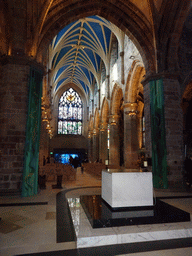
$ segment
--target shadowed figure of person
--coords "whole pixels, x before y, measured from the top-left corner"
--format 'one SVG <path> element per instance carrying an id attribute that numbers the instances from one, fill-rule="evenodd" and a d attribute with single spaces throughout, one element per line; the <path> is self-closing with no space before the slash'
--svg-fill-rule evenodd
<path id="1" fill-rule="evenodd" d="M 77 168 L 79 165 L 79 161 L 77 157 L 76 157 L 73 159 L 73 163 L 72 163 L 75 169 L 76 171 L 77 169 Z"/>
<path id="2" fill-rule="evenodd" d="M 46 160 L 44 155 L 43 157 L 43 166 L 47 165 L 46 164 Z"/>
<path id="3" fill-rule="evenodd" d="M 73 160 L 74 160 L 72 156 L 70 156 L 69 161 L 70 165 L 73 165 Z"/>
<path id="4" fill-rule="evenodd" d="M 50 163 L 50 156 L 48 156 L 47 159 L 47 163 Z"/>

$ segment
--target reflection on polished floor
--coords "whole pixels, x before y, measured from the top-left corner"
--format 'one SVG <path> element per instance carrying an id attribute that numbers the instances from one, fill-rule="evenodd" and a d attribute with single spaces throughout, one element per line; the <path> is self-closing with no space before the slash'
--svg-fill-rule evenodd
<path id="1" fill-rule="evenodd" d="M 166 203 L 161 201 L 162 200 L 157 199 L 154 206 L 132 207 L 126 207 L 114 209 L 109 206 L 102 198 L 101 195 L 85 195 L 81 196 L 79 201 L 82 206 L 90 223 L 93 228 L 98 228 L 117 227 L 138 225 L 155 224 L 169 223 L 186 222 L 190 222 L 190 214 Z"/>
<path id="2" fill-rule="evenodd" d="M 39 253 L 38 255 L 47 255 L 42 252 L 50 252 L 50 255 L 102 255 L 99 251 L 105 248 L 105 255 L 126 255 L 143 256 L 174 255 L 190 256 L 192 247 L 186 243 L 182 246 L 177 243 L 179 246 L 161 247 L 162 242 L 159 246 L 155 241 L 150 244 L 145 244 L 144 250 L 142 245 L 142 249 L 137 251 L 132 247 L 124 251 L 124 253 L 115 253 L 115 248 L 119 246 L 111 247 L 105 246 L 104 248 L 97 243 L 98 254 L 92 247 L 83 249 L 82 245 L 80 250 L 75 250 L 78 245 L 78 241 L 58 243 L 56 241 L 57 230 L 56 229 L 56 194 L 61 191 L 74 188 L 83 188 L 79 189 L 70 190 L 66 195 L 69 201 L 71 201 L 72 205 L 76 207 L 78 202 L 73 205 L 75 199 L 83 195 L 99 195 L 101 192 L 100 186 L 102 181 L 85 173 L 82 174 L 78 169 L 76 181 L 68 182 L 63 182 L 63 189 L 52 189 L 52 183 L 48 184 L 46 190 L 41 190 L 36 196 L 28 198 L 12 197 L 0 197 L 0 215 L 2 219 L 0 223 L 0 255 L 4 256 L 9 255 L 17 255 Z M 159 191 L 155 189 L 155 197 L 163 197 L 163 201 L 168 203 L 192 214 L 192 194 L 184 192 Z M 168 224 L 162 224 L 160 233 L 159 226 L 152 227 L 149 225 L 142 226 L 138 225 L 131 229 L 132 234 L 135 229 L 142 231 L 145 236 L 149 230 L 154 229 L 154 234 L 156 231 L 156 236 L 160 236 L 162 230 L 166 230 L 169 235 L 172 229 L 184 230 L 190 233 L 190 238 L 186 241 L 190 242 L 192 238 L 192 222 L 184 222 L 186 223 Z M 88 236 L 92 229 L 80 205 L 76 208 L 72 207 L 72 215 L 76 222 L 75 229 L 82 235 Z M 127 230 L 123 227 L 116 227 L 119 229 L 127 235 Z M 98 236 L 100 236 L 101 229 L 96 229 Z M 108 229 L 103 233 L 105 238 L 105 232 L 112 232 Z M 140 241 L 146 241 L 144 236 Z M 85 222 L 80 224 L 81 219 Z M 175 238 L 173 233 L 172 240 Z"/>

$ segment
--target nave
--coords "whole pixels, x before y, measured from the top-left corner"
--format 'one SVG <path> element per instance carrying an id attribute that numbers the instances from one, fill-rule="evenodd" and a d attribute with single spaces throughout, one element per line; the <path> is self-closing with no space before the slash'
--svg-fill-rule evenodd
<path id="1" fill-rule="evenodd" d="M 101 194 L 101 180 L 92 176 L 84 171 L 83 175 L 78 167 L 76 181 L 69 181 L 62 184 L 63 189 L 52 189 L 52 183 L 47 183 L 47 188 L 41 191 L 35 196 L 24 198 L 17 196 L 5 197 L 1 197 L 0 206 L 0 215 L 2 219 L 0 225 L 0 234 L 1 238 L 0 243 L 1 251 L 1 255 L 5 256 L 18 255 L 99 255 L 116 255 L 153 256 L 166 255 L 187 256 L 191 255 L 192 241 L 192 222 L 178 223 L 176 225 L 180 230 L 187 229 L 190 233 L 190 238 L 180 239 L 170 239 L 166 241 L 158 241 L 117 245 L 111 245 L 76 249 L 78 244 L 74 241 L 67 241 L 67 235 L 63 234 L 62 238 L 64 242 L 58 243 L 56 242 L 58 234 L 57 225 L 57 208 L 56 195 L 60 192 L 65 193 L 67 198 L 77 198 L 81 195 L 90 194 Z M 163 197 L 168 199 L 162 199 L 168 203 L 192 214 L 192 194 L 183 191 L 177 192 L 169 190 L 159 190 L 155 189 L 154 192 L 155 197 Z M 162 230 L 169 230 L 172 225 L 164 224 L 159 224 Z M 85 230 L 84 226 L 79 227 L 81 230 Z M 89 223 L 89 230 L 93 229 Z M 102 228 L 97 231 L 102 233 Z M 68 218 L 64 214 L 63 219 Z M 148 224 L 145 228 L 150 229 Z M 137 228 L 143 228 L 139 226 Z"/>

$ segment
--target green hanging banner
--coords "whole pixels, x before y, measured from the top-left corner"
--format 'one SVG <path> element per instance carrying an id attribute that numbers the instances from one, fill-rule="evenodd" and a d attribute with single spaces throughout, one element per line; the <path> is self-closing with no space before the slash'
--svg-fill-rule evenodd
<path id="1" fill-rule="evenodd" d="M 164 80 L 160 79 L 158 80 L 150 81 L 150 96 L 151 118 L 151 127 L 152 149 L 152 162 L 153 180 L 153 184 L 155 188 L 168 188 L 167 169 L 167 162 L 166 155 L 167 157 L 166 144 L 165 119 L 164 114 L 164 96 L 163 81 Z"/>
<path id="2" fill-rule="evenodd" d="M 41 117 L 41 106 L 42 86 L 42 82 L 43 74 L 38 71 L 32 68 L 31 67 L 30 73 L 29 88 L 28 109 L 28 113 L 26 131 L 26 142 L 25 146 L 24 165 L 23 175 L 22 190 L 22 196 L 24 197 L 31 196 L 37 194 L 38 188 L 38 172 L 39 150 L 40 131 Z"/>

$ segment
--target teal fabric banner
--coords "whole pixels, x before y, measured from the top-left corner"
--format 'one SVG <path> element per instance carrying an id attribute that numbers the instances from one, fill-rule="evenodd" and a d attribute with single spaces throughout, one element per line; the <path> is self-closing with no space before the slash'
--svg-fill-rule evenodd
<path id="1" fill-rule="evenodd" d="M 164 80 L 160 79 L 158 80 L 150 81 L 150 96 L 151 118 L 151 127 L 152 149 L 152 162 L 153 180 L 153 184 L 155 188 L 168 188 L 167 169 L 167 162 L 166 155 L 167 157 L 166 144 L 165 119 L 164 114 L 164 96 L 163 81 Z"/>
<path id="2" fill-rule="evenodd" d="M 39 150 L 40 131 L 41 119 L 41 106 L 42 86 L 42 82 L 43 74 L 32 68 L 31 67 L 30 74 L 29 86 L 28 109 L 28 113 L 26 131 L 26 141 L 25 146 L 24 165 L 23 175 L 22 190 L 22 196 L 24 197 L 31 196 L 37 194 L 38 188 L 38 172 Z"/>

